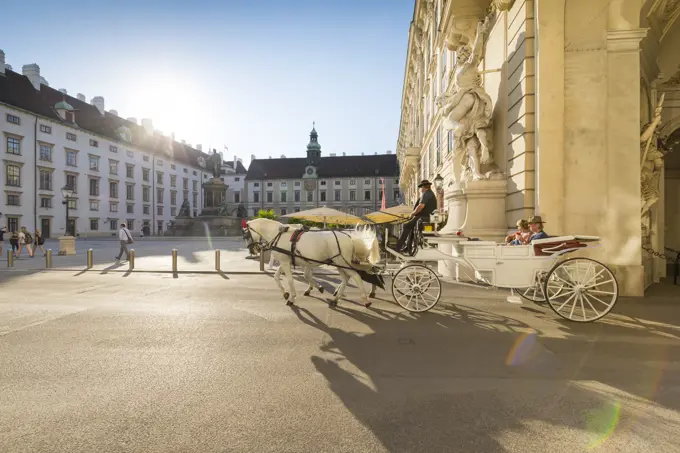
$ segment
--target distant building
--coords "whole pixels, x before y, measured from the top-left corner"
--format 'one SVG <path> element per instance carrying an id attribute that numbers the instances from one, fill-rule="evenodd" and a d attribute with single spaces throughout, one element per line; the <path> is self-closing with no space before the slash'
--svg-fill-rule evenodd
<path id="1" fill-rule="evenodd" d="M 69 96 L 65 90 L 56 90 L 48 86 L 37 64 L 23 66 L 22 74 L 15 73 L 4 62 L 4 53 L 0 50 L 0 153 L 2 160 L 0 210 L 3 215 L 0 222 L 10 230 L 25 226 L 30 229 L 40 229 L 45 237 L 63 235 L 66 227 L 66 218 L 61 187 L 71 186 L 76 194 L 69 202 L 69 230 L 90 236 L 115 234 L 123 221 L 134 232 L 142 231 L 146 234 L 162 234 L 177 214 L 184 200 L 188 201 L 192 215 L 198 215 L 203 207 L 201 185 L 204 178 L 204 166 L 208 156 L 199 150 L 154 131 L 151 119 L 143 119 L 140 127 L 134 118 L 123 119 L 113 110 L 105 111 L 104 97 L 95 97 L 87 104 L 84 95 Z"/>
<path id="2" fill-rule="evenodd" d="M 387 207 L 399 204 L 400 196 L 398 181 L 399 175 L 397 156 L 391 153 L 354 156 L 337 156 L 332 154 L 328 157 L 321 157 L 321 146 L 318 141 L 317 131 L 313 128 L 310 135 L 306 158 L 253 159 L 248 170 L 246 178 L 246 208 L 250 216 L 256 216 L 260 209 L 273 210 L 279 216 L 323 206 L 331 207 L 353 215 L 361 216 L 380 209 L 384 190 Z"/>

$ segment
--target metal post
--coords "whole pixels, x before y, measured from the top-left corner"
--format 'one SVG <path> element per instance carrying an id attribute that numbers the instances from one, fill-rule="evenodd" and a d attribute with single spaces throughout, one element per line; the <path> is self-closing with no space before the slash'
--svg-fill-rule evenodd
<path id="1" fill-rule="evenodd" d="M 220 250 L 218 249 L 216 250 L 215 251 L 215 269 L 216 271 L 220 271 Z"/>
<path id="2" fill-rule="evenodd" d="M 177 272 L 177 249 L 173 249 L 172 252 L 172 270 L 173 272 Z"/>
<path id="3" fill-rule="evenodd" d="M 678 279 L 680 272 L 680 252 L 678 252 L 674 263 L 674 285 L 678 285 Z"/>
<path id="4" fill-rule="evenodd" d="M 87 269 L 91 269 L 93 266 L 93 248 L 92 250 L 91 248 L 87 250 Z"/>
<path id="5" fill-rule="evenodd" d="M 69 236 L 69 198 L 66 198 L 65 202 L 66 208 L 66 223 L 65 232 L 66 232 L 65 236 Z"/>
<path id="6" fill-rule="evenodd" d="M 129 252 L 129 261 L 128 259 L 129 266 L 129 270 L 134 270 L 135 262 L 134 264 L 135 257 L 135 253 L 134 249 L 130 249 Z"/>
<path id="7" fill-rule="evenodd" d="M 7 253 L 7 267 L 13 267 L 14 265 L 14 251 L 12 250 L 8 250 Z"/>
<path id="8" fill-rule="evenodd" d="M 45 267 L 48 268 L 48 269 L 52 267 L 52 250 L 50 249 L 48 249 L 46 254 L 45 257 Z"/>
<path id="9" fill-rule="evenodd" d="M 260 271 L 264 272 L 265 268 L 264 254 L 265 254 L 264 248 L 260 247 Z"/>

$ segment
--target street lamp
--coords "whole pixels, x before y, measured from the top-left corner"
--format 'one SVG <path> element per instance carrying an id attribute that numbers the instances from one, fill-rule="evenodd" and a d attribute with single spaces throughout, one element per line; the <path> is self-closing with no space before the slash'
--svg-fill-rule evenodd
<path id="1" fill-rule="evenodd" d="M 73 195 L 74 191 L 72 187 L 65 185 L 61 190 L 64 201 L 62 202 L 66 207 L 66 221 L 65 236 L 69 236 L 69 202 Z"/>
<path id="2" fill-rule="evenodd" d="M 435 178 L 434 179 L 434 185 L 438 195 L 440 203 L 439 202 L 440 208 L 440 212 L 443 208 L 443 186 L 444 180 L 440 174 L 437 174 Z"/>

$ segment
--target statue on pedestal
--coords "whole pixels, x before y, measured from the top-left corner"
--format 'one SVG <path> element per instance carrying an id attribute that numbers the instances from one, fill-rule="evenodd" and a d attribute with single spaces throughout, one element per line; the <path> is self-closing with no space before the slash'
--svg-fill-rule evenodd
<path id="1" fill-rule="evenodd" d="M 478 23 L 473 45 L 461 44 L 456 48 L 456 63 L 453 83 L 450 91 L 438 97 L 436 103 L 443 110 L 442 115 L 454 131 L 454 152 L 462 167 L 461 181 L 493 179 L 501 179 L 503 175 L 493 161 L 491 150 L 491 125 L 493 106 L 491 98 L 483 89 L 478 68 L 484 54 L 484 42 L 490 27 L 489 17 Z"/>
<path id="2" fill-rule="evenodd" d="M 190 217 L 190 207 L 189 203 L 187 199 L 185 199 L 182 204 L 178 213 L 177 217 Z"/>
<path id="3" fill-rule="evenodd" d="M 643 127 L 643 131 L 640 138 L 641 160 L 641 214 L 643 243 L 648 243 L 651 235 L 651 208 L 660 200 L 660 195 L 659 184 L 662 170 L 664 166 L 664 161 L 665 153 L 663 149 L 663 141 L 659 136 L 657 131 L 661 119 L 662 107 L 665 95 L 663 93 L 655 110 L 654 117 L 652 121 Z"/>
<path id="4" fill-rule="evenodd" d="M 221 174 L 222 159 L 220 155 L 213 149 L 213 154 L 210 156 L 208 164 L 208 169 L 212 172 L 215 179 L 219 179 Z"/>
<path id="5" fill-rule="evenodd" d="M 239 218 L 243 218 L 247 217 L 247 211 L 243 203 L 240 203 L 237 208 L 237 217 Z"/>
<path id="6" fill-rule="evenodd" d="M 225 216 L 229 215 L 228 207 L 226 198 L 224 198 L 218 209 L 217 215 L 220 216 Z"/>

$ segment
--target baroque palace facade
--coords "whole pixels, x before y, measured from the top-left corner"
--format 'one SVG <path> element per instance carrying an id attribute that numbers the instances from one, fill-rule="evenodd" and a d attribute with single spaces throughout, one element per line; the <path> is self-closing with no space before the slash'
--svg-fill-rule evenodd
<path id="1" fill-rule="evenodd" d="M 83 95 L 69 96 L 66 90 L 52 89 L 41 75 L 38 64 L 23 65 L 22 74 L 14 72 L 5 61 L 5 54 L 0 49 L 0 153 L 2 160 L 0 211 L 0 224 L 11 231 L 24 226 L 31 230 L 40 229 L 45 237 L 63 235 L 66 230 L 66 209 L 61 189 L 68 186 L 75 192 L 69 199 L 69 232 L 75 232 L 81 236 L 115 236 L 120 223 L 126 223 L 134 234 L 159 235 L 165 232 L 185 201 L 189 203 L 189 211 L 194 217 L 200 213 L 202 205 L 202 181 L 208 177 L 205 168 L 208 155 L 184 143 L 180 143 L 155 131 L 151 119 L 143 119 L 140 126 L 135 118 L 121 119 L 115 110 L 105 110 L 104 97 L 94 97 L 89 104 Z M 245 168 L 235 159 L 233 169 L 245 176 Z"/>
<path id="2" fill-rule="evenodd" d="M 663 252 L 665 247 L 680 249 L 680 5 L 680 0 L 416 0 L 409 32 L 400 129 L 397 145 L 401 174 L 400 183 L 409 203 L 417 197 L 416 181 L 441 175 L 445 181 L 440 203 L 448 215 L 447 230 L 462 229 L 469 235 L 500 241 L 518 219 L 540 214 L 550 235 L 580 234 L 601 236 L 603 244 L 590 255 L 611 266 L 620 281 L 622 295 L 642 296 L 646 287 L 666 276 L 666 260 L 655 258 L 651 251 Z"/>

